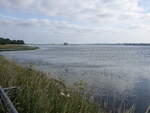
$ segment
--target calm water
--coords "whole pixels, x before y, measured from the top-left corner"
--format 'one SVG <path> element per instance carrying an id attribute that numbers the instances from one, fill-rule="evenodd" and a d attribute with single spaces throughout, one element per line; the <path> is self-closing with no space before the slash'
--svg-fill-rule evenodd
<path id="1" fill-rule="evenodd" d="M 37 45 L 40 46 L 40 50 L 26 51 L 21 51 L 1 52 L 0 54 L 5 56 L 8 58 L 16 61 L 26 67 L 30 63 L 32 63 L 34 68 L 48 72 L 52 73 L 52 75 L 56 77 L 60 77 L 67 81 L 70 84 L 80 80 L 87 84 L 87 87 L 94 89 L 95 93 L 95 97 L 96 101 L 103 101 L 102 97 L 107 99 L 107 103 L 111 108 L 113 100 L 120 105 L 123 103 L 128 103 L 128 105 L 134 104 L 136 110 L 140 112 L 145 110 L 145 109 L 150 103 L 150 46 L 132 46 L 110 45 L 70 45 L 66 46 L 56 45 Z M 110 97 L 110 100 L 108 100 L 108 97 Z M 117 99 L 121 98 L 122 100 Z M 117 98 L 116 100 L 113 98 Z"/>

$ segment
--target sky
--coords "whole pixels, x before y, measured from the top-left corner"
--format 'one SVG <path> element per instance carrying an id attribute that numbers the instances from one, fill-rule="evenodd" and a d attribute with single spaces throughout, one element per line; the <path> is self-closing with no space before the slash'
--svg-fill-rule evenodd
<path id="1" fill-rule="evenodd" d="M 71 43 L 78 43 L 76 44 L 83 43 L 150 43 L 150 0 L 0 0 L 0 37 L 4 37 L 13 39 L 24 40 L 28 43 L 39 44 L 43 44 L 62 43 L 66 42 Z"/>

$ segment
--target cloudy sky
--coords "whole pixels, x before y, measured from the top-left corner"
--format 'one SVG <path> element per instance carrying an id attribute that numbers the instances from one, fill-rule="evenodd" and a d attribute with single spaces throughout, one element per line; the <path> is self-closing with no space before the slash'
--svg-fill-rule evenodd
<path id="1" fill-rule="evenodd" d="M 61 43 L 65 42 L 74 43 L 109 43 L 132 42 L 143 42 L 150 43 L 150 0 L 0 0 L 0 36 L 9 38 L 14 39 L 22 39 L 29 43 Z"/>

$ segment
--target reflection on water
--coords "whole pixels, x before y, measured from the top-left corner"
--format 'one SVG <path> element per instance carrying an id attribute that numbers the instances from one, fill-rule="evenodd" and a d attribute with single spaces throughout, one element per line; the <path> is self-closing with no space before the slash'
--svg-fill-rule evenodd
<path id="1" fill-rule="evenodd" d="M 0 53 L 8 58 L 16 61 L 24 66 L 28 65 L 28 63 L 32 63 L 36 69 L 43 70 L 43 71 L 52 73 L 56 77 L 60 77 L 66 80 L 70 84 L 75 82 L 81 80 L 87 83 L 87 87 L 89 87 L 95 90 L 95 97 L 96 101 L 103 103 L 103 105 L 112 108 L 116 108 L 120 105 L 123 110 L 125 106 L 128 107 L 132 105 L 133 103 L 136 108 L 136 111 L 141 112 L 139 111 L 144 111 L 150 102 L 150 81 L 149 83 L 150 77 L 150 46 L 129 46 L 113 45 L 115 46 L 109 45 L 70 45 L 66 46 L 54 45 L 39 45 L 42 49 L 31 51 L 24 51 L 2 52 Z"/>
<path id="2" fill-rule="evenodd" d="M 106 91 L 100 89 L 99 92 L 97 90 L 97 95 L 95 95 L 95 101 L 99 103 L 101 103 L 102 107 L 103 107 L 110 110 L 110 109 L 115 113 L 119 110 L 123 111 L 132 107 L 135 113 L 145 113 L 145 112 L 150 104 L 150 81 L 148 79 L 142 78 L 138 78 L 134 85 L 134 87 L 133 89 L 129 91 L 130 90 L 123 90 L 125 91 L 121 94 L 118 93 L 120 92 L 116 92 L 112 90 L 109 90 L 105 89 Z"/>
<path id="3" fill-rule="evenodd" d="M 133 96 L 132 94 L 133 98 L 132 99 L 133 103 L 136 103 L 135 108 L 136 106 L 136 111 L 140 112 L 140 113 L 146 109 L 147 109 L 150 104 L 150 81 L 149 80 L 145 78 L 141 78 L 140 80 L 139 78 L 139 81 L 135 83 L 135 86 L 133 90 Z"/>

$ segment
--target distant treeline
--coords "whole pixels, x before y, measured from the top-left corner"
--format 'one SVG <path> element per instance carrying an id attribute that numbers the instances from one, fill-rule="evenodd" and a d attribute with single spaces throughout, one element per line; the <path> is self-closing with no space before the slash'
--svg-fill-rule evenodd
<path id="1" fill-rule="evenodd" d="M 85 44 L 88 45 L 121 45 L 134 46 L 150 46 L 150 43 L 96 43 L 94 44 Z"/>
<path id="2" fill-rule="evenodd" d="M 4 44 L 2 45 L 7 44 L 25 44 L 23 40 L 11 40 L 8 38 L 4 38 L 0 37 L 0 44 Z"/>
<path id="3" fill-rule="evenodd" d="M 134 45 L 143 46 L 147 46 L 145 45 L 150 46 L 150 43 L 123 43 L 123 45 Z"/>

